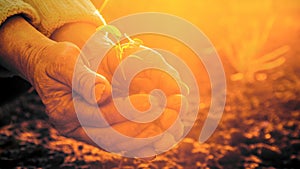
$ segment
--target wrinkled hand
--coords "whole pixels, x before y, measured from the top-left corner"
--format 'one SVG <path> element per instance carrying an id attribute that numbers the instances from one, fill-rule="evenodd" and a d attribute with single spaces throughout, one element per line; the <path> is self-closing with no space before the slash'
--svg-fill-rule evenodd
<path id="1" fill-rule="evenodd" d="M 77 73 L 73 82 L 73 86 L 79 90 L 78 94 L 73 99 L 76 109 L 76 113 L 70 113 L 71 117 L 67 117 L 72 124 L 77 125 L 77 129 L 70 132 L 63 132 L 69 136 L 77 138 L 91 143 L 93 141 L 100 146 L 109 147 L 108 151 L 119 152 L 126 150 L 130 155 L 146 157 L 149 154 L 153 155 L 171 147 L 183 134 L 183 124 L 179 121 L 173 126 L 174 122 L 176 121 L 183 97 L 180 93 L 178 86 L 172 77 L 161 71 L 153 70 L 143 71 L 134 78 L 130 86 L 130 96 L 118 98 L 120 100 L 125 100 L 130 101 L 133 106 L 139 111 L 144 112 L 152 106 L 149 101 L 150 93 L 153 89 L 161 89 L 167 97 L 166 106 L 160 116 L 152 122 L 146 123 L 139 123 L 126 118 L 116 109 L 114 101 L 110 96 L 107 100 L 107 95 L 103 96 L 101 89 L 94 92 L 93 85 L 93 76 L 87 70 L 83 68 L 83 62 L 78 62 L 76 69 L 80 71 Z M 116 53 L 112 49 L 112 52 L 107 54 L 100 66 L 97 72 L 107 78 L 110 83 L 117 67 L 119 63 Z M 68 36 L 74 33 L 74 25 L 69 25 L 54 33 L 53 38 L 71 41 L 82 46 L 85 38 L 85 33 L 78 36 Z M 91 64 L 95 61 L 92 59 L 98 57 L 99 52 L 103 46 L 103 39 L 96 38 L 96 41 L 88 43 L 83 49 L 84 56 Z M 162 135 L 150 141 L 143 141 L 120 138 L 112 133 L 115 131 L 131 138 L 145 138 Z M 58 122 L 57 126 L 61 126 L 60 122 L 64 122 L 65 115 L 62 115 L 54 121 Z M 93 103 L 94 93 L 96 97 L 104 98 L 102 102 L 97 99 L 99 106 Z M 129 108 L 125 106 L 127 101 L 119 111 L 131 112 Z M 76 62 L 69 62 L 63 65 L 63 70 Z M 51 66 L 53 70 L 58 71 L 59 63 L 55 66 Z M 81 80 L 82 85 L 75 85 L 79 81 L 75 79 Z M 164 132 L 171 127 L 171 133 Z M 74 108 L 70 107 L 70 111 L 75 112 Z M 58 114 L 63 111 L 57 111 L 53 114 Z M 88 132 L 88 138 L 83 130 Z M 77 121 L 77 116 L 79 117 L 80 123 Z M 67 100 L 72 100 L 69 95 Z M 79 127 L 81 122 L 83 128 Z M 51 73 L 58 75 L 59 73 Z M 74 65 L 72 68 L 74 72 Z"/>
<path id="2" fill-rule="evenodd" d="M 180 124 L 176 124 L 174 128 L 178 134 L 171 135 L 167 133 L 150 141 L 128 140 L 117 139 L 109 135 L 112 131 L 110 126 L 122 134 L 135 138 L 146 138 L 150 136 L 155 136 L 161 133 L 172 124 L 177 115 L 176 103 L 180 103 L 181 96 L 167 97 L 167 107 L 159 118 L 150 123 L 137 123 L 123 117 L 115 108 L 110 96 L 111 86 L 104 76 L 115 73 L 114 72 L 103 68 L 103 76 L 97 76 L 95 81 L 94 73 L 89 72 L 86 68 L 83 61 L 79 57 L 80 49 L 72 43 L 62 42 L 54 42 L 45 37 L 36 30 L 21 17 L 14 17 L 7 21 L 5 25 L 1 27 L 1 55 L 6 57 L 1 57 L 6 65 L 29 81 L 36 89 L 46 107 L 47 112 L 50 120 L 62 134 L 71 137 L 93 144 L 93 141 L 112 145 L 116 151 L 122 152 L 125 147 L 127 152 L 134 152 L 137 157 L 141 152 L 143 157 L 153 151 L 158 152 L 174 141 L 182 132 Z M 149 107 L 149 93 L 140 91 L 136 92 L 132 91 L 129 97 L 119 97 L 119 101 L 130 100 L 136 109 L 144 111 Z M 105 66 L 110 67 L 120 62 L 107 62 Z M 149 77 L 160 78 L 157 75 L 149 73 Z M 138 86 L 143 87 L 142 82 L 134 82 Z M 76 74 L 74 77 L 74 70 L 76 64 L 79 69 L 76 69 Z M 99 120 L 99 117 L 104 117 L 106 122 Z M 68 35 L 64 31 L 65 37 L 73 37 Z M 94 49 L 102 46 L 97 44 Z M 88 131 L 89 137 L 84 130 L 84 129 Z M 146 113 L 140 113 L 142 117 Z M 80 123 L 77 117 L 81 117 Z M 102 113 L 99 113 L 99 109 L 98 104 Z M 77 103 L 75 108 L 74 106 L 75 101 Z M 127 110 L 126 107 L 120 110 Z"/>
<path id="3" fill-rule="evenodd" d="M 73 80 L 77 83 L 72 86 L 74 67 L 80 52 L 79 48 L 73 44 L 65 42 L 60 42 L 43 48 L 35 57 L 39 59 L 31 59 L 37 61 L 34 65 L 34 72 L 31 79 L 34 86 L 41 98 L 46 108 L 47 113 L 52 124 L 64 135 L 72 137 L 84 141 L 91 142 L 82 129 L 77 119 L 73 104 L 73 99 L 79 98 L 81 98 L 85 106 L 95 102 L 93 97 L 96 97 L 97 103 L 100 104 L 109 98 L 111 89 L 108 81 L 104 78 L 97 77 L 95 81 L 90 73 L 84 71 Z M 77 94 L 74 98 L 72 98 L 72 90 Z M 93 95 L 96 91 L 97 96 Z"/>
<path id="4" fill-rule="evenodd" d="M 125 135 L 136 138 L 145 138 L 158 135 L 171 126 L 177 115 L 178 104 L 180 106 L 180 96 L 175 95 L 168 98 L 168 107 L 163 113 L 161 117 L 152 123 L 142 124 L 130 121 L 121 115 L 116 109 L 110 95 L 111 87 L 108 81 L 104 78 L 97 77 L 95 81 L 93 75 L 84 69 L 83 64 L 80 59 L 77 65 L 82 63 L 82 72 L 73 78 L 74 67 L 79 55 L 79 49 L 73 44 L 64 42 L 60 42 L 46 47 L 38 53 L 39 58 L 35 66 L 32 83 L 37 91 L 46 107 L 46 110 L 50 121 L 61 134 L 70 137 L 95 145 L 94 140 L 89 139 L 97 137 L 96 142 L 100 141 L 101 143 L 114 146 L 116 148 L 112 151 L 120 151 L 124 149 L 146 153 L 145 151 L 155 151 L 154 145 L 148 146 L 153 142 L 140 142 L 134 143 L 131 141 L 115 139 L 108 137 L 110 132 L 109 126 L 113 126 L 114 129 Z M 150 105 L 148 94 L 142 94 L 136 93 L 131 95 L 129 99 L 138 110 L 143 111 L 148 109 Z M 166 136 L 155 139 L 164 142 L 173 144 L 174 137 Z M 107 123 L 104 123 L 99 117 L 99 107 Z M 156 148 L 159 149 L 166 145 L 155 144 Z M 74 108 L 74 101 L 76 101 L 78 107 L 76 112 Z M 82 125 L 78 120 L 78 116 L 83 118 Z M 178 132 L 176 138 L 180 138 L 182 132 Z M 84 129 L 93 134 L 87 135 Z M 72 96 L 72 90 L 76 93 Z M 95 105 L 96 101 L 98 105 Z"/>
<path id="5" fill-rule="evenodd" d="M 99 58 L 100 51 L 106 50 L 101 41 L 101 34 L 97 34 L 95 37 L 91 38 L 85 47 L 81 50 L 88 61 L 92 64 L 96 64 L 91 66 L 95 69 L 98 66 L 97 72 L 105 76 L 113 85 L 113 90 L 117 93 L 111 101 L 101 105 L 100 109 L 105 119 L 111 126 L 105 126 L 103 120 L 99 115 L 99 110 L 95 107 L 89 107 L 89 110 L 83 110 L 79 111 L 79 116 L 83 125 L 92 138 L 99 144 L 109 148 L 110 151 L 116 152 L 124 150 L 133 152 L 127 152 L 127 155 L 144 156 L 148 154 L 156 154 L 164 151 L 172 147 L 180 138 L 183 134 L 184 126 L 178 114 L 185 98 L 181 93 L 178 85 L 172 75 L 156 69 L 151 69 L 139 72 L 130 82 L 129 95 L 127 94 L 122 72 L 117 73 L 116 70 L 120 62 L 114 49 L 107 53 L 99 66 L 97 64 L 97 57 Z M 154 97 L 152 92 L 156 89 L 161 90 L 165 95 L 166 99 L 166 103 L 161 102 L 160 97 Z M 150 54 L 148 59 L 141 60 L 141 64 L 148 62 L 157 61 L 162 58 Z M 157 118 L 143 124 L 141 121 L 149 119 L 146 114 L 153 114 Z M 151 106 L 164 108 L 159 116 L 160 110 L 147 111 Z M 143 142 L 133 138 L 148 138 L 158 136 L 157 138 Z M 126 139 L 113 134 L 116 131 L 132 139 Z M 128 56 L 136 50 L 125 52 L 124 56 L 133 59 L 135 57 Z M 131 106 L 140 111 L 140 114 L 134 115 Z M 128 67 L 123 67 L 127 77 L 129 68 L 137 65 L 132 65 Z M 101 127 L 108 127 L 112 130 L 100 131 Z M 129 118 L 125 118 L 122 113 L 129 114 Z M 169 69 L 171 65 L 164 65 Z M 119 110 L 115 107 L 119 104 Z M 133 122 L 138 119 L 139 122 Z M 115 83 L 111 80 L 114 79 Z"/>

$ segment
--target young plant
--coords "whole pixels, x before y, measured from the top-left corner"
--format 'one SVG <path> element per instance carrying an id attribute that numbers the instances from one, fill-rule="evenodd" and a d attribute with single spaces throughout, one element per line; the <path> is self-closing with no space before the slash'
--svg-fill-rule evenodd
<path id="1" fill-rule="evenodd" d="M 119 62 L 120 64 L 124 56 L 123 57 L 125 49 L 140 47 L 147 48 L 144 46 L 142 46 L 143 41 L 137 38 L 132 39 L 125 34 L 124 33 L 125 37 L 129 40 L 127 41 L 129 42 L 121 43 L 122 34 L 119 29 L 112 25 L 108 25 L 106 21 L 100 13 L 106 5 L 108 1 L 109 0 L 105 0 L 103 4 L 100 8 L 100 9 L 95 11 L 95 14 L 99 17 L 103 24 L 103 25 L 97 28 L 97 31 L 100 31 L 105 32 L 105 38 L 104 36 L 105 44 L 106 44 L 112 47 L 116 50 L 117 56 Z M 86 58 L 85 59 L 83 55 L 82 58 L 85 63 L 85 68 L 90 72 L 96 75 L 97 76 L 103 76 L 94 71 L 89 68 L 89 63 Z M 126 79 L 124 71 L 122 67 L 121 68 L 122 74 L 124 79 Z M 109 38 L 109 34 L 110 35 L 114 38 L 115 42 L 111 39 Z M 152 49 L 148 48 L 146 49 L 150 49 L 151 50 Z"/>
<path id="2" fill-rule="evenodd" d="M 111 46 L 115 49 L 119 63 L 120 64 L 124 57 L 124 53 L 126 49 L 129 49 L 142 47 L 143 41 L 137 38 L 132 39 L 128 36 L 125 34 L 124 33 L 125 39 L 126 37 L 128 41 L 123 43 L 121 43 L 122 34 L 119 30 L 119 29 L 112 25 L 105 25 L 101 26 L 96 30 L 105 32 L 105 41 Z M 122 74 L 124 79 L 126 79 L 124 71 L 125 70 L 121 67 Z M 116 42 L 115 42 L 109 38 L 109 35 L 112 35 Z"/>
<path id="3" fill-rule="evenodd" d="M 122 75 L 125 80 L 126 80 L 126 78 L 124 70 L 121 63 L 124 57 L 124 53 L 126 49 L 138 48 L 146 50 L 159 57 L 148 58 L 148 59 L 139 57 L 140 56 L 132 56 L 134 57 L 144 61 L 145 62 L 149 62 L 149 59 L 152 60 L 150 59 L 155 59 L 158 65 L 165 68 L 165 70 L 169 70 L 168 73 L 170 73 L 177 81 L 181 87 L 185 92 L 185 93 L 189 94 L 189 88 L 182 80 L 175 69 L 170 65 L 169 64 L 160 53 L 144 45 L 142 40 L 137 38 L 133 38 L 129 37 L 125 32 L 122 36 L 122 34 L 119 29 L 112 25 L 108 25 L 105 20 L 98 11 L 97 13 L 104 24 L 97 29 L 97 30 L 105 33 L 105 37 L 104 38 L 106 42 L 106 44 L 110 46 L 116 50 L 117 57 L 119 62 Z M 127 41 L 126 41 L 122 43 L 121 42 L 123 35 Z M 111 36 L 114 40 L 110 39 Z"/>
<path id="4" fill-rule="evenodd" d="M 244 2 L 236 3 L 231 3 L 226 19 L 225 23 L 223 40 L 219 48 L 237 72 L 231 76 L 231 80 L 236 81 L 241 80 L 245 82 L 253 82 L 256 80 L 265 80 L 268 75 L 259 72 L 272 69 L 282 65 L 286 59 L 282 56 L 289 51 L 290 47 L 286 45 L 279 47 L 268 53 L 261 55 L 259 54 L 266 43 L 268 39 L 276 18 L 272 8 L 272 0 L 262 0 L 259 4 L 251 2 L 251 3 Z"/>

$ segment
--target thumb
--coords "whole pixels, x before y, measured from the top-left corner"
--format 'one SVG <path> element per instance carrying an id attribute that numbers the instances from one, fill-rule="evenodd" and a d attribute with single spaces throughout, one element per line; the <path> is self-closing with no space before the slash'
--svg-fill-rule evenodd
<path id="1" fill-rule="evenodd" d="M 107 79 L 104 76 L 93 71 L 83 64 L 80 58 L 79 58 L 75 67 L 75 68 L 72 81 L 72 89 L 79 94 L 88 102 L 92 104 L 96 103 L 99 104 L 103 103 L 105 101 L 110 97 L 111 93 L 111 86 Z"/>
<path id="2" fill-rule="evenodd" d="M 61 42 L 56 45 L 54 50 L 57 51 L 56 56 L 54 63 L 49 65 L 46 69 L 47 73 L 51 78 L 64 84 L 69 87 L 75 92 L 80 95 L 88 102 L 92 104 L 97 103 L 99 104 L 102 103 L 110 97 L 111 93 L 111 86 L 107 79 L 103 76 L 92 71 L 88 70 L 86 66 L 80 57 L 80 49 L 75 45 L 71 43 L 65 42 Z"/>

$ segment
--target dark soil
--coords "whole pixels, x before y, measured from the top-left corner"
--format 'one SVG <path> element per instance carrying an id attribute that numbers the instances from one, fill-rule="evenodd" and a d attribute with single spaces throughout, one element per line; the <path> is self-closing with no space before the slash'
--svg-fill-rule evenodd
<path id="1" fill-rule="evenodd" d="M 90 145 L 68 138 L 59 135 L 55 129 L 47 123 L 47 117 L 44 112 L 44 107 L 38 95 L 33 91 L 28 92 L 5 104 L 0 106 L 0 168 L 6 169 L 11 168 L 63 168 L 67 169 L 80 168 L 98 168 L 109 169 L 114 168 L 135 169 L 151 168 L 155 169 L 168 168 L 172 169 L 187 168 L 211 169 L 260 168 L 272 169 L 277 168 L 299 168 L 300 164 L 300 59 L 299 36 L 299 31 L 291 45 L 291 51 L 286 63 L 281 67 L 264 72 L 269 75 L 266 80 L 253 83 L 233 82 L 228 80 L 227 98 L 226 105 L 221 122 L 213 135 L 204 143 L 198 143 L 195 134 L 191 134 L 192 138 L 186 138 L 176 147 L 148 162 L 138 159 L 123 158 L 103 151 Z M 8 96 L 0 94 L 2 100 Z M 231 71 L 226 69 L 226 73 Z"/>
<path id="2" fill-rule="evenodd" d="M 34 91 L 23 95 L 11 102 L 0 107 L 0 168 L 114 168 L 215 168 L 298 168 L 300 163 L 300 82 L 299 69 L 294 67 L 286 66 L 269 73 L 270 75 L 266 81 L 249 84 L 238 82 L 229 82 L 228 89 L 227 103 L 225 109 L 222 119 L 217 129 L 211 138 L 206 142 L 201 144 L 191 138 L 186 138 L 181 144 L 150 162 L 146 162 L 138 159 L 129 159 L 110 154 L 99 149 L 75 140 L 59 136 L 56 130 L 47 123 L 47 117 L 44 112 L 44 107 L 36 93 Z"/>

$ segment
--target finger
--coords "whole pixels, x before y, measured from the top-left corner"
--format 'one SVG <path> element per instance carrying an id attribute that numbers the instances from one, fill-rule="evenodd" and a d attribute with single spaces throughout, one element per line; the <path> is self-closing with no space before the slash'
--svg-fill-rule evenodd
<path id="1" fill-rule="evenodd" d="M 142 138 L 153 137 L 162 133 L 162 131 L 160 128 L 160 127 L 153 123 L 140 123 L 129 121 L 124 121 L 126 122 L 116 124 L 112 126 L 113 128 L 113 129 L 122 134 L 129 137 Z"/>
<path id="2" fill-rule="evenodd" d="M 165 130 L 169 128 L 169 126 L 170 128 L 172 124 L 174 124 L 178 116 L 178 113 L 174 110 L 170 109 L 166 108 L 168 109 L 165 109 L 161 116 L 158 118 L 160 119 L 158 119 L 162 128 L 163 129 Z"/>
<path id="3" fill-rule="evenodd" d="M 158 120 L 159 120 L 159 123 L 162 129 L 162 130 L 167 131 L 171 134 L 172 134 L 175 139 L 175 140 L 179 140 L 182 136 L 184 131 L 184 126 L 177 112 L 171 109 L 166 109 L 162 115 Z"/>
<path id="4" fill-rule="evenodd" d="M 182 95 L 176 94 L 174 95 L 172 95 L 167 98 L 167 107 L 178 112 L 180 123 L 180 125 L 178 121 L 178 125 L 180 126 L 183 125 L 185 127 L 189 127 L 193 126 L 194 122 L 197 117 L 197 113 L 193 113 L 196 111 L 196 112 L 198 111 L 197 109 L 193 111 L 190 106 L 188 101 L 186 97 Z M 178 131 L 181 131 L 179 129 L 178 127 Z M 193 105 L 192 106 L 193 108 Z"/>
<path id="5" fill-rule="evenodd" d="M 100 111 L 98 106 L 89 104 L 83 99 L 83 98 L 77 97 L 73 99 L 74 104 L 76 113 L 81 125 L 85 126 L 94 127 L 108 127 L 109 125 L 105 118 Z"/>
<path id="6" fill-rule="evenodd" d="M 49 117 L 49 122 L 54 125 L 54 126 L 60 134 L 64 136 L 69 137 L 95 145 L 91 139 L 86 134 L 82 128 L 80 123 L 78 120 L 74 109 L 73 102 L 70 101 L 72 96 L 63 92 L 58 91 L 53 95 L 57 96 L 50 99 L 52 100 L 44 100 L 47 106 L 46 109 L 47 113 Z"/>
<path id="7" fill-rule="evenodd" d="M 131 153 L 136 152 L 132 150 L 140 149 L 146 146 L 147 145 L 151 145 L 156 141 L 160 139 L 161 137 L 162 130 L 157 125 L 153 124 L 142 124 L 144 125 L 133 123 L 135 122 L 129 122 L 125 124 L 127 125 L 122 127 L 121 125 L 112 127 L 121 134 L 125 134 L 123 135 L 129 136 L 129 139 L 125 139 L 115 145 L 118 149 L 122 150 L 126 150 L 126 152 Z M 137 155 L 135 154 L 131 154 L 130 153 L 131 157 L 135 157 Z"/>
<path id="8" fill-rule="evenodd" d="M 56 48 L 54 49 L 57 53 L 54 63 L 49 65 L 46 70 L 48 75 L 52 78 L 66 85 L 71 88 L 85 98 L 89 103 L 94 104 L 95 102 L 99 104 L 103 102 L 110 96 L 111 88 L 109 83 L 104 76 L 97 76 L 87 70 L 83 61 L 79 57 L 80 51 L 78 47 L 71 43 L 63 42 L 64 43 L 59 43 L 55 46 Z"/>
<path id="9" fill-rule="evenodd" d="M 145 70 L 136 75 L 132 80 L 131 84 L 130 85 L 130 92 L 135 93 L 139 93 L 141 92 L 148 93 L 155 89 L 161 89 L 167 95 L 175 94 L 180 93 L 180 88 L 179 88 L 177 83 L 174 78 L 173 78 L 168 74 L 160 70 L 152 69 L 148 70 Z"/>
<path id="10" fill-rule="evenodd" d="M 78 127 L 71 132 L 70 132 L 66 134 L 61 134 L 67 137 L 69 137 L 77 140 L 80 141 L 84 142 L 97 147 L 101 148 L 103 147 L 101 147 L 92 140 L 92 139 L 87 133 L 83 127 L 79 126 Z"/>
<path id="11" fill-rule="evenodd" d="M 141 159 L 145 161 L 150 161 L 154 159 L 155 159 L 156 155 L 156 153 L 153 147 L 151 146 L 147 146 L 145 147 L 141 147 L 141 148 L 136 150 L 132 152 L 127 152 L 125 155 L 132 157 L 140 158 Z"/>
<path id="12" fill-rule="evenodd" d="M 92 127 L 107 127 L 110 125 L 116 124 L 117 123 L 121 123 L 127 121 L 127 119 L 119 113 L 115 107 L 113 102 L 111 101 L 108 102 L 102 105 L 101 106 L 88 104 L 83 98 L 79 97 L 75 97 L 73 100 L 77 116 L 83 126 Z"/>
<path id="13" fill-rule="evenodd" d="M 85 98 L 85 100 L 92 104 L 98 103 L 96 104 L 98 104 L 102 103 L 108 99 L 111 95 L 111 86 L 107 79 L 103 76 L 93 71 L 86 66 L 81 59 L 78 59 L 77 65 L 75 67 L 75 71 L 74 69 L 72 88 L 78 93 Z"/>
<path id="14" fill-rule="evenodd" d="M 79 97 L 74 98 L 73 100 L 76 110 L 77 115 L 82 125 L 92 127 L 107 127 L 108 125 L 112 125 L 139 118 L 143 118 L 145 115 L 142 113 L 134 114 L 130 112 L 130 107 L 134 106 L 137 110 L 143 111 L 147 110 L 150 106 L 149 99 L 149 95 L 143 94 L 138 94 L 136 95 L 131 95 L 130 97 L 120 98 L 114 99 L 117 100 L 127 100 L 129 104 L 127 104 L 127 102 L 123 104 L 118 104 L 119 108 L 117 109 L 115 105 L 114 100 L 111 100 L 101 105 L 100 108 L 96 105 L 91 105 L 87 103 L 86 102 L 86 101 Z M 121 112 L 125 113 L 132 118 L 132 119 L 129 119 L 121 114 Z M 118 110 L 123 111 L 119 112 Z"/>
<path id="15" fill-rule="evenodd" d="M 88 134 L 89 137 L 98 145 L 104 149 L 108 151 L 117 153 L 122 152 L 131 152 L 142 147 L 144 147 L 160 139 L 160 136 L 143 139 L 135 137 L 130 137 L 126 136 L 121 133 L 120 133 L 113 128 L 111 127 L 104 128 L 100 128 L 84 127 L 84 128 Z M 131 133 L 131 135 L 136 135 L 132 133 Z"/>
<path id="16" fill-rule="evenodd" d="M 177 94 L 173 95 L 172 95 L 167 98 L 167 103 L 166 107 L 167 107 L 159 118 L 158 120 L 160 125 L 163 130 L 168 130 L 169 133 L 173 135 L 176 140 L 180 139 L 182 137 L 184 130 L 184 125 L 183 125 L 181 117 L 184 116 L 184 113 L 185 112 L 187 107 L 186 103 L 186 99 L 184 96 Z M 181 114 L 179 114 L 180 112 L 181 110 L 183 113 Z"/>
<path id="17" fill-rule="evenodd" d="M 186 112 L 188 107 L 188 102 L 186 97 L 180 94 L 173 94 L 175 95 L 171 95 L 167 97 L 167 105 L 165 105 L 169 108 L 174 110 L 178 112 L 183 111 L 181 112 Z"/>
<path id="18" fill-rule="evenodd" d="M 72 100 L 72 97 L 70 93 L 69 94 L 64 91 L 52 91 L 50 95 L 46 98 L 43 99 L 43 101 L 46 106 L 46 110 L 48 117 L 49 115 L 49 120 L 55 127 L 60 133 L 65 134 L 71 132 L 72 130 L 80 125 L 75 112 Z"/>
<path id="19" fill-rule="evenodd" d="M 166 151 L 170 149 L 174 146 L 175 146 L 176 142 L 172 134 L 171 134 L 167 132 L 165 132 L 161 138 L 153 144 L 154 150 L 158 153 L 166 152 Z"/>

